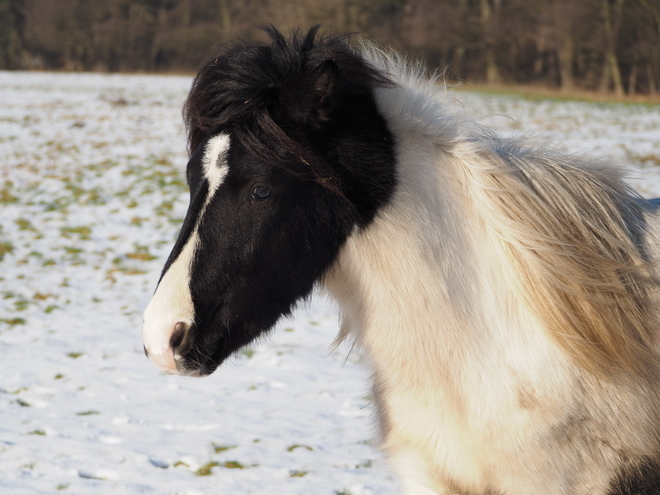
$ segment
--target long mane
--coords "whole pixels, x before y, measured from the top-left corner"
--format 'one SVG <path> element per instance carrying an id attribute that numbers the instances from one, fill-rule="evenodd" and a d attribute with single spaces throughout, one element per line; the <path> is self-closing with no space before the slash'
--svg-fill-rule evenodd
<path id="1" fill-rule="evenodd" d="M 270 38 L 270 44 L 236 41 L 222 46 L 220 52 L 206 61 L 195 78 L 183 110 L 187 130 L 189 154 L 193 154 L 205 137 L 231 126 L 232 132 L 243 145 L 257 155 L 266 156 L 274 164 L 299 177 L 315 181 L 339 193 L 339 179 L 335 171 L 313 148 L 299 129 L 314 127 L 315 122 L 309 122 L 310 108 L 317 103 L 301 96 L 309 95 L 319 75 L 317 71 L 329 60 L 339 73 L 338 94 L 342 97 L 371 92 L 374 88 L 393 85 L 387 77 L 367 63 L 349 44 L 347 35 L 320 35 L 318 24 L 304 34 L 296 29 L 288 40 L 271 25 L 263 28 Z"/>
<path id="2" fill-rule="evenodd" d="M 644 375 L 650 369 L 654 330 L 658 327 L 652 292 L 657 283 L 653 273 L 653 262 L 642 244 L 646 228 L 644 220 L 644 201 L 624 183 L 617 170 L 601 163 L 550 152 L 526 149 L 514 141 L 501 141 L 483 149 L 477 160 L 467 163 L 466 172 L 473 186 L 474 196 L 485 223 L 499 239 L 517 276 L 518 293 L 530 309 L 543 323 L 557 343 L 582 367 L 600 376 L 619 370 L 629 370 Z"/>
<path id="3" fill-rule="evenodd" d="M 456 105 L 453 98 L 444 93 L 438 77 L 428 76 L 424 67 L 364 42 L 360 49 L 369 60 L 408 93 L 409 114 L 426 116 L 407 125 L 422 126 L 421 132 L 428 135 L 462 173 L 467 192 L 482 223 L 502 246 L 507 271 L 514 280 L 516 295 L 542 324 L 553 339 L 579 366 L 601 377 L 623 370 L 646 376 L 653 366 L 654 332 L 658 329 L 656 264 L 644 245 L 648 203 L 626 184 L 620 169 L 600 160 L 556 152 L 525 138 L 501 138 L 460 113 L 447 108 Z M 402 105 L 400 95 L 387 101 L 386 106 Z M 401 109 L 387 108 L 397 114 L 402 114 Z"/>

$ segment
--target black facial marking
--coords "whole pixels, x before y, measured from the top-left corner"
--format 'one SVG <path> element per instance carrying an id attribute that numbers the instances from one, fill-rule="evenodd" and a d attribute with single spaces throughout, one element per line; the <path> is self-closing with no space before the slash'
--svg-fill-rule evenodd
<path id="1" fill-rule="evenodd" d="M 271 328 L 281 316 L 289 314 L 296 302 L 309 295 L 314 285 L 332 265 L 348 236 L 357 228 L 366 228 L 393 194 L 396 182 L 394 140 L 375 105 L 374 88 L 391 85 L 387 78 L 366 63 L 347 44 L 344 38 L 317 38 L 315 27 L 304 37 L 296 35 L 288 41 L 271 28 L 272 45 L 235 43 L 207 63 L 196 78 L 185 108 L 189 134 L 189 147 L 195 150 L 188 165 L 187 177 L 191 192 L 191 204 L 178 239 L 165 269 L 176 259 L 197 224 L 199 240 L 191 267 L 190 287 L 195 317 L 181 365 L 187 370 L 210 374 L 224 359 Z M 225 161 L 229 170 L 207 206 L 203 208 L 209 187 L 201 168 L 207 141 L 222 132 L 231 137 Z"/>
<path id="2" fill-rule="evenodd" d="M 193 156 L 189 162 L 187 175 L 190 189 L 190 203 L 181 229 L 172 251 L 169 256 L 163 269 L 161 275 L 161 280 L 174 261 L 178 258 L 194 230 L 197 220 L 205 202 L 209 191 L 209 186 L 208 182 L 202 179 L 203 175 L 201 166 L 201 162 L 203 154 L 203 146 L 200 145 L 200 149 Z"/>

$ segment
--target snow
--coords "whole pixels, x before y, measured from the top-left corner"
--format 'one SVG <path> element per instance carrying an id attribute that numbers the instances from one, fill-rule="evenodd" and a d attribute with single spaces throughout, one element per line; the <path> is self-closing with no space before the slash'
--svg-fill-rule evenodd
<path id="1" fill-rule="evenodd" d="M 367 371 L 358 353 L 343 347 L 331 354 L 330 345 L 338 329 L 336 308 L 318 293 L 266 339 L 225 364 L 209 378 L 195 379 L 163 375 L 142 355 L 141 314 L 150 297 L 187 207 L 188 195 L 184 181 L 185 147 L 180 109 L 191 81 L 188 77 L 162 76 L 0 72 L 0 363 L 0 492 L 14 494 L 274 494 L 396 494 L 397 484 L 376 444 Z M 459 92 L 455 95 L 473 117 L 505 134 L 525 132 L 540 134 L 564 149 L 592 151 L 630 168 L 634 185 L 646 196 L 660 195 L 660 106 L 541 101 Z"/>

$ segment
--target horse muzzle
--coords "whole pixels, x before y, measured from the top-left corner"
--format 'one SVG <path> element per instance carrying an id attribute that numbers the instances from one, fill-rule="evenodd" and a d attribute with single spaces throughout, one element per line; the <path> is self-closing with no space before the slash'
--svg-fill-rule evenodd
<path id="1" fill-rule="evenodd" d="M 201 370 L 191 370 L 185 363 L 184 356 L 192 349 L 193 343 L 193 332 L 190 325 L 184 322 L 180 321 L 174 325 L 172 332 L 165 332 L 165 338 L 161 338 L 159 342 L 148 342 L 147 338 L 144 339 L 144 353 L 162 372 L 169 374 L 176 374 L 186 376 L 202 376 Z M 147 336 L 146 328 L 142 332 Z"/>

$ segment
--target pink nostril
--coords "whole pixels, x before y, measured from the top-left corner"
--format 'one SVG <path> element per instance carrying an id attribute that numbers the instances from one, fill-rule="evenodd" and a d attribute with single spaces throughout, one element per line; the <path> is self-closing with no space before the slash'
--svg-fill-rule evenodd
<path id="1" fill-rule="evenodd" d="M 166 325 L 154 325 L 143 328 L 144 342 L 144 351 L 148 358 L 162 371 L 169 374 L 180 374 L 177 364 L 192 349 L 194 342 L 193 338 L 194 334 L 190 324 L 179 320 L 173 327 Z M 160 329 L 169 327 L 172 332 L 158 332 L 152 330 L 155 328 Z"/>

